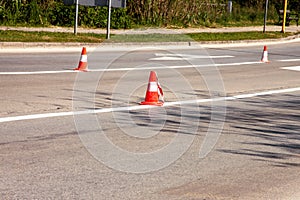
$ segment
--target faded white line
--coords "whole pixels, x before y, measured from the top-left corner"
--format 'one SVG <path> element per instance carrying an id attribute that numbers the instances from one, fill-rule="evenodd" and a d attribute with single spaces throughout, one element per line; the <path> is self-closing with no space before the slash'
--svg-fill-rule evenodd
<path id="1" fill-rule="evenodd" d="M 300 61 L 300 59 L 285 59 L 281 60 L 277 60 L 280 62 L 295 62 Z"/>
<path id="2" fill-rule="evenodd" d="M 215 56 L 209 55 L 202 55 L 186 54 L 167 54 L 159 53 L 155 53 L 155 56 L 160 57 L 173 57 L 190 58 L 197 58 L 201 59 L 214 58 L 231 58 L 236 56 L 226 55 Z"/>
<path id="3" fill-rule="evenodd" d="M 150 58 L 149 60 L 167 61 L 179 60 L 183 60 L 200 59 L 209 59 L 226 58 L 231 58 L 235 56 L 226 55 L 216 56 L 206 55 L 202 55 L 184 54 L 169 54 L 157 53 L 154 55 L 158 57 L 156 58 Z"/>
<path id="4" fill-rule="evenodd" d="M 142 105 L 139 105 L 135 106 L 123 107 L 111 108 L 107 108 L 91 110 L 70 112 L 49 113 L 39 114 L 28 115 L 8 117 L 4 117 L 0 118 L 0 123 L 7 122 L 26 120 L 40 119 L 45 118 L 62 117 L 74 115 L 93 114 L 103 113 L 118 112 L 125 111 L 138 110 L 147 109 L 152 107 L 154 106 Z M 237 95 L 230 97 L 222 97 L 210 99 L 201 99 L 182 101 L 170 102 L 166 102 L 164 103 L 164 107 L 169 107 L 179 105 L 189 104 L 202 103 L 221 101 L 228 101 L 240 99 L 251 98 L 261 96 L 277 94 L 286 93 L 290 93 L 300 91 L 300 87 L 295 87 L 297 88 L 290 88 L 286 89 L 274 90 L 267 91 L 255 93 Z"/>
<path id="5" fill-rule="evenodd" d="M 151 58 L 148 60 L 155 61 L 177 61 L 178 60 L 179 61 L 188 60 L 188 59 L 180 57 L 173 57 L 163 56 L 165 57 Z"/>
<path id="6" fill-rule="evenodd" d="M 300 71 L 300 66 L 291 66 L 289 67 L 283 67 L 280 69 L 291 70 L 296 71 Z"/>
<path id="7" fill-rule="evenodd" d="M 245 65 L 260 64 L 264 64 L 261 62 L 241 62 L 239 63 L 232 63 L 216 64 L 196 65 L 190 65 L 170 66 L 166 66 L 150 67 L 130 68 L 119 68 L 99 69 L 89 69 L 88 73 L 89 72 L 104 72 L 123 71 L 144 70 L 148 70 L 165 69 L 171 69 L 190 68 L 194 68 L 211 67 L 216 66 L 214 67 L 229 66 L 238 66 Z M 48 74 L 67 73 L 78 73 L 78 71 L 70 70 L 62 70 L 58 71 L 44 71 L 24 72 L 0 72 L 0 75 L 25 75 L 44 74 Z"/>
<path id="8" fill-rule="evenodd" d="M 0 72 L 0 75 L 27 75 L 42 74 L 52 74 L 67 73 L 73 73 L 78 71 L 68 70 L 61 70 L 59 71 L 40 71 L 24 72 Z"/>

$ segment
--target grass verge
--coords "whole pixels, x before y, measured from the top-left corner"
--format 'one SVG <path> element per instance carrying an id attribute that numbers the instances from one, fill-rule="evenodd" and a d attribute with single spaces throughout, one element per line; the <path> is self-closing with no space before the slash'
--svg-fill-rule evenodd
<path id="1" fill-rule="evenodd" d="M 185 42 L 192 41 L 192 38 L 185 34 L 121 34 L 117 35 L 114 35 L 112 36 L 110 41 L 105 41 L 107 42 L 114 43 L 125 42 L 132 43 L 136 42 L 141 43 L 141 42 L 145 43 L 150 42 Z"/>
<path id="2" fill-rule="evenodd" d="M 40 32 L 33 32 L 17 31 L 8 30 L 4 31 L 0 31 L 0 41 L 3 42 L 59 42 L 66 43 L 70 42 L 91 43 L 100 43 L 105 41 L 110 43 L 127 42 L 133 43 L 136 42 L 179 42 L 198 41 L 196 42 L 205 41 L 226 41 L 249 40 L 270 39 L 274 39 L 283 38 L 297 34 L 298 33 L 292 33 L 270 32 L 265 33 L 259 32 L 243 32 L 221 33 L 201 33 L 179 34 L 136 34 L 112 35 L 109 41 L 105 40 L 105 34 L 83 33 L 76 35 L 69 33 Z"/>
<path id="3" fill-rule="evenodd" d="M 11 30 L 1 31 L 0 29 L 0 41 L 3 42 L 61 42 L 65 43 L 70 42 L 74 42 L 95 43 L 100 43 L 104 41 L 106 36 L 104 34 L 100 34 L 88 33 L 74 35 L 73 33 L 68 33 L 46 32 L 31 32 L 19 31 Z"/>
<path id="4" fill-rule="evenodd" d="M 161 34 L 127 35 L 115 35 L 111 37 L 111 42 L 168 42 L 185 42 L 194 41 L 198 42 L 207 41 L 228 41 L 249 40 L 272 39 L 276 39 L 283 38 L 297 34 L 295 33 L 268 32 L 267 33 L 257 32 L 233 32 L 231 33 L 191 33 L 183 35 L 179 34 Z"/>
<path id="5" fill-rule="evenodd" d="M 188 34 L 190 37 L 196 41 L 227 41 L 246 40 L 251 40 L 270 39 L 275 39 L 284 38 L 290 36 L 298 34 L 296 33 L 290 33 L 272 32 L 268 32 L 264 33 L 260 32 L 234 32 L 230 33 L 218 33 L 210 34 L 212 33 L 192 34 Z"/>

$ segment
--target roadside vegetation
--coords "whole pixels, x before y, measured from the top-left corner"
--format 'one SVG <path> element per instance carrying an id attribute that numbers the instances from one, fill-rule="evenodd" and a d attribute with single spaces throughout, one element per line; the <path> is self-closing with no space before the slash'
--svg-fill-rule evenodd
<path id="1" fill-rule="evenodd" d="M 106 37 L 107 36 L 103 34 L 85 33 L 75 35 L 71 33 L 67 33 L 45 32 L 33 32 L 17 31 L 11 30 L 1 31 L 0 29 L 0 41 L 3 42 L 74 42 L 95 43 L 99 43 L 104 41 Z"/>
<path id="2" fill-rule="evenodd" d="M 262 25 L 263 23 L 265 0 L 233 0 L 233 8 L 230 14 L 227 6 L 228 0 L 133 0 L 127 0 L 127 7 L 123 9 L 120 8 L 112 9 L 111 27 L 115 29 L 122 29 L 140 27 L 164 27 L 175 28 L 198 27 L 242 26 L 257 25 Z M 0 25 L 19 26 L 74 26 L 75 6 L 67 6 L 63 4 L 63 0 L 0 0 Z M 79 26 L 83 27 L 98 28 L 105 28 L 107 20 L 107 7 L 92 7 L 80 6 L 79 13 Z M 269 1 L 268 24 L 278 24 L 278 10 L 283 8 L 283 0 L 273 0 Z M 299 0 L 289 0 L 289 4 L 288 8 L 293 12 L 300 12 L 300 6 Z"/>
<path id="3" fill-rule="evenodd" d="M 229 41 L 246 40 L 269 39 L 274 39 L 281 38 L 293 35 L 294 33 L 266 32 L 268 33 L 264 34 L 260 32 L 240 32 L 238 33 L 203 33 L 181 34 L 147 34 L 133 35 L 127 34 L 112 35 L 109 42 L 171 42 L 184 42 L 195 41 L 199 42 L 204 41 Z M 75 35 L 71 33 L 40 32 L 31 32 L 19 31 L 7 30 L 5 31 L 0 31 L 0 42 L 66 42 L 71 42 L 94 43 L 100 43 L 105 41 L 106 34 L 82 33 Z"/>
<path id="4" fill-rule="evenodd" d="M 228 10 L 228 0 L 127 0 L 127 8 L 112 8 L 111 28 L 116 29 L 141 28 L 150 27 L 160 27 L 178 29 L 191 27 L 195 28 L 208 27 L 212 28 L 216 27 L 241 26 L 263 25 L 265 0 L 232 0 L 233 5 L 231 14 Z M 69 27 L 74 26 L 75 10 L 75 5 L 67 6 L 63 4 L 63 0 L 0 0 L 0 25 L 5 26 L 48 27 L 54 26 Z M 260 32 L 246 32 L 244 33 L 201 33 L 182 35 L 177 34 L 173 35 L 153 34 L 143 35 L 117 35 L 113 36 L 111 42 L 153 42 L 166 42 L 197 41 L 217 41 L 240 40 L 269 39 L 286 37 L 292 33 L 281 34 L 283 33 L 270 32 L 263 34 Z M 76 36 L 70 33 L 31 32 L 15 31 L 10 31 L 0 31 L 0 41 L 25 42 L 74 42 L 99 43 L 105 41 L 105 35 L 97 34 L 79 34 Z M 105 28 L 107 25 L 107 7 L 95 7 L 79 6 L 79 26 L 89 28 Z M 278 10 L 283 8 L 283 0 L 271 0 L 269 5 L 268 18 L 268 24 L 278 24 Z M 289 0 L 289 4 L 288 8 L 293 12 L 300 12 L 300 4 L 299 0 Z"/>

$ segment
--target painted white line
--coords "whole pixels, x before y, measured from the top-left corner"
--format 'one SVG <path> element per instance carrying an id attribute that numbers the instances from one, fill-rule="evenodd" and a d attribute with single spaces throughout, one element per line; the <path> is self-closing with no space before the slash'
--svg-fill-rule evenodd
<path id="1" fill-rule="evenodd" d="M 135 106 L 123 107 L 111 108 L 107 108 L 91 110 L 71 112 L 48 113 L 41 114 L 25 115 L 21 116 L 5 117 L 0 118 L 0 123 L 7 122 L 26 120 L 39 119 L 45 118 L 60 117 L 75 115 L 92 114 L 118 112 L 126 111 L 139 110 L 152 108 L 154 106 L 142 105 L 139 105 Z M 221 101 L 230 101 L 240 99 L 251 98 L 261 96 L 277 94 L 286 93 L 290 93 L 300 91 L 300 87 L 295 87 L 297 88 L 292 88 L 276 90 L 265 91 L 263 92 L 246 94 L 231 96 L 233 97 L 224 97 L 209 99 L 199 99 L 183 101 L 171 102 L 166 102 L 164 103 L 164 107 L 169 107 L 179 105 L 189 104 L 202 103 Z"/>
<path id="2" fill-rule="evenodd" d="M 178 60 L 182 61 L 185 60 L 189 60 L 189 59 L 181 57 L 174 57 L 176 56 L 172 57 L 164 56 L 165 57 L 151 58 L 147 60 L 156 61 L 171 61 Z"/>
<path id="3" fill-rule="evenodd" d="M 0 122 L 7 122 L 16 121 L 25 120 L 38 119 L 47 118 L 56 117 L 60 117 L 69 116 L 74 114 L 74 112 L 61 112 L 57 113 L 50 113 L 38 114 L 28 115 L 20 116 L 8 117 L 0 118 Z"/>
<path id="4" fill-rule="evenodd" d="M 291 70 L 296 71 L 300 71 L 300 66 L 291 66 L 289 67 L 283 67 L 280 69 Z"/>
<path id="5" fill-rule="evenodd" d="M 185 54 L 170 54 L 156 53 L 155 56 L 159 57 L 157 58 L 150 58 L 149 60 L 169 61 L 176 60 L 183 60 L 200 59 L 209 59 L 226 58 L 231 58 L 235 56 L 226 55 L 216 56 L 207 55 L 203 55 Z"/>
<path id="6" fill-rule="evenodd" d="M 231 63 L 219 64 L 215 64 L 215 66 L 234 66 L 247 65 L 258 64 L 262 64 L 264 63 L 259 61 L 257 62 L 247 62 L 235 63 Z"/>
<path id="7" fill-rule="evenodd" d="M 155 53 L 155 56 L 160 57 L 173 57 L 190 58 L 197 58 L 201 59 L 202 57 L 202 59 L 213 58 L 231 58 L 235 56 L 227 55 L 214 56 L 210 55 L 203 55 L 187 54 L 167 54 L 159 53 Z"/>
<path id="8" fill-rule="evenodd" d="M 300 61 L 300 59 L 286 59 L 282 60 L 277 60 L 280 62 L 293 62 Z"/>
<path id="9" fill-rule="evenodd" d="M 234 99 L 239 99 L 250 98 L 260 96 L 271 95 L 275 94 L 288 93 L 296 92 L 300 91 L 300 87 L 295 87 L 297 88 L 290 88 L 277 90 L 273 90 L 267 91 L 256 93 L 249 94 L 245 94 L 233 96 Z"/>
<path id="10" fill-rule="evenodd" d="M 0 75 L 27 75 L 42 74 L 52 74 L 67 73 L 74 73 L 78 71 L 68 70 L 61 70 L 59 71 L 40 71 L 24 72 L 0 72 Z"/>
<path id="11" fill-rule="evenodd" d="M 187 65 L 171 66 L 167 66 L 149 67 L 131 68 L 125 68 L 107 69 L 96 69 L 90 70 L 88 71 L 95 72 L 99 72 L 103 71 L 107 72 L 112 71 L 124 71 L 141 70 L 149 70 L 166 69 L 176 69 L 193 68 L 211 67 L 232 66 L 238 66 L 245 65 L 260 64 L 264 64 L 261 62 L 242 62 L 238 63 L 233 63 L 215 64 L 197 65 Z"/>
<path id="12" fill-rule="evenodd" d="M 188 65 L 172 66 L 168 66 L 148 67 L 132 68 L 128 68 L 102 69 L 89 69 L 88 73 L 89 72 L 104 72 L 123 71 L 143 70 L 147 70 L 166 69 L 172 69 L 189 68 L 193 68 L 212 67 L 231 66 L 251 65 L 254 64 L 264 64 L 261 62 L 242 62 L 238 63 L 231 63 L 217 64 L 197 65 Z M 47 74 L 66 73 L 78 73 L 78 71 L 68 70 L 63 70 L 59 71 L 45 71 L 25 72 L 0 72 L 0 75 L 26 75 L 43 74 Z"/>

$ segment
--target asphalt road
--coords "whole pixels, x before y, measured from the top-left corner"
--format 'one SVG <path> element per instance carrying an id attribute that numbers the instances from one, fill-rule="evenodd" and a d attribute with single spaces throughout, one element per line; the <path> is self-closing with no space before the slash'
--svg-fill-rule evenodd
<path id="1" fill-rule="evenodd" d="M 299 187 L 300 183 L 300 138 L 299 133 L 300 109 L 300 70 L 300 42 L 269 45 L 268 50 L 270 63 L 260 63 L 263 46 L 248 46 L 220 48 L 201 48 L 195 46 L 171 49 L 165 47 L 106 50 L 102 48 L 87 53 L 90 72 L 78 73 L 70 70 L 77 67 L 81 48 L 78 52 L 40 53 L 0 53 L 0 92 L 1 96 L 0 119 L 0 194 L 3 199 L 256 199 L 300 199 Z M 155 69 L 164 92 L 165 106 L 157 108 L 140 107 L 139 102 L 143 101 L 150 71 Z"/>

